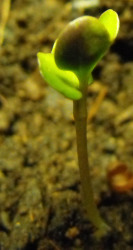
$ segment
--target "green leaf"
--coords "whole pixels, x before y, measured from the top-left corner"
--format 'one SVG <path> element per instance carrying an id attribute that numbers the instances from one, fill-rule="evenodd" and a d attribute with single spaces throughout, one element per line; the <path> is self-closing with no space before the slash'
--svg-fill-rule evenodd
<path id="1" fill-rule="evenodd" d="M 79 88 L 79 83 L 78 79 L 74 73 L 70 71 L 66 71 L 59 69 L 55 63 L 53 54 L 48 53 L 46 54 L 38 52 L 38 59 L 39 63 L 40 71 L 44 79 L 49 85 L 62 94 L 66 97 L 72 100 L 77 100 L 81 98 L 82 96 L 82 94 L 78 88 Z"/>
<path id="2" fill-rule="evenodd" d="M 116 12 L 111 9 L 110 9 L 106 11 L 100 16 L 99 20 L 105 27 L 109 34 L 110 40 L 112 43 L 116 37 L 118 33 L 119 27 L 119 18 Z"/>
<path id="3" fill-rule="evenodd" d="M 102 23 L 96 18 L 89 16 L 80 17 L 69 23 L 59 36 L 54 45 L 52 52 L 54 54 L 55 62 L 60 69 L 73 71 L 77 76 L 79 78 L 80 82 L 86 80 L 94 68 L 95 66 L 104 55 L 109 48 L 111 44 L 110 37 L 108 31 Z"/>

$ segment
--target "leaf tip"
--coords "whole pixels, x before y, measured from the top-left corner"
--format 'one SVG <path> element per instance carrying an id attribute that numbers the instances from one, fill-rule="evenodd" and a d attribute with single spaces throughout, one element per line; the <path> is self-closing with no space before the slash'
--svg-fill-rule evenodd
<path id="1" fill-rule="evenodd" d="M 105 27 L 108 32 L 110 39 L 110 40 L 112 43 L 115 39 L 118 33 L 120 25 L 118 14 L 113 10 L 111 9 L 109 9 L 103 13 L 100 17 L 99 20 Z"/>

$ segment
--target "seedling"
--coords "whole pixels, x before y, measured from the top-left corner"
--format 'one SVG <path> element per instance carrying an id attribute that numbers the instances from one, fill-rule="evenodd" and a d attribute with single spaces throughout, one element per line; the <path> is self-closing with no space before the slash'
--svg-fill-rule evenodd
<path id="1" fill-rule="evenodd" d="M 51 85 L 55 89 L 69 99 L 73 100 L 73 112 L 75 121 L 77 142 L 77 146 L 78 160 L 80 172 L 82 197 L 86 211 L 87 211 L 88 218 L 97 229 L 98 235 L 101 236 L 105 235 L 108 231 L 109 227 L 101 217 L 93 198 L 93 192 L 91 182 L 88 158 L 86 130 L 87 124 L 87 106 L 86 104 L 88 84 L 92 83 L 92 72 L 98 63 L 109 48 L 117 35 L 119 27 L 119 19 L 117 13 L 110 9 L 102 14 L 99 19 L 89 16 L 84 16 L 76 19 L 68 24 L 55 42 L 51 53 L 44 54 L 39 52 L 38 56 L 40 71 L 45 81 Z"/>

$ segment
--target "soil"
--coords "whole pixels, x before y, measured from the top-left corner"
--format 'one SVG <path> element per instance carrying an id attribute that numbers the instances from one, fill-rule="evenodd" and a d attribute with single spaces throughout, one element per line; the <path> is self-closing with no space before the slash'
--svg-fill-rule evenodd
<path id="1" fill-rule="evenodd" d="M 0 49 L 0 250 L 7 250 L 128 250 L 133 250 L 133 191 L 131 187 L 120 192 L 110 181 L 109 172 L 110 166 L 121 163 L 126 165 L 129 171 L 133 172 L 133 43 L 133 0 L 103 0 L 94 8 L 73 9 L 72 1 L 46 0 L 42 1 L 28 0 L 13 0 L 4 34 L 4 42 Z M 80 193 L 80 180 L 77 159 L 74 122 L 72 112 L 72 101 L 66 99 L 48 86 L 43 80 L 39 73 L 36 54 L 40 51 L 50 52 L 53 44 L 61 30 L 69 21 L 84 14 L 98 16 L 108 8 L 114 9 L 120 16 L 121 25 L 118 37 L 108 53 L 93 72 L 94 82 L 88 89 L 88 113 L 94 116 L 89 115 L 87 132 L 89 159 L 93 186 L 97 205 L 103 217 L 112 229 L 108 235 L 97 241 L 94 235 L 95 230 L 88 220 L 82 205 L 82 199 Z"/>

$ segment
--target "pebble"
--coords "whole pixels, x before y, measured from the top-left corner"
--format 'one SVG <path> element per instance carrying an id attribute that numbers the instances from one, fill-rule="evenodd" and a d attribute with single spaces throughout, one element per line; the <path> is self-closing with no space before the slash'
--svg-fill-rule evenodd
<path id="1" fill-rule="evenodd" d="M 117 145 L 116 144 L 116 139 L 113 137 L 109 137 L 107 141 L 105 142 L 103 150 L 107 152 L 108 153 L 114 153 L 116 149 Z"/>
<path id="2" fill-rule="evenodd" d="M 10 126 L 10 121 L 11 123 L 10 118 L 8 114 L 8 113 L 5 112 L 5 110 L 1 110 L 0 113 L 0 132 L 4 132 L 8 130 Z"/>
<path id="3" fill-rule="evenodd" d="M 116 126 L 120 125 L 131 120 L 133 120 L 133 105 L 132 105 L 128 107 L 124 110 L 122 110 L 120 114 L 116 117 L 115 121 L 114 121 Z"/>
<path id="4" fill-rule="evenodd" d="M 119 193 L 123 193 L 128 191 L 132 189 L 133 189 L 133 172 L 131 172 L 126 164 L 122 162 L 116 162 L 108 167 L 107 176 L 108 181 L 111 188 L 113 190 Z"/>
<path id="5" fill-rule="evenodd" d="M 7 231 L 10 231 L 11 227 L 9 220 L 9 216 L 7 212 L 3 211 L 1 213 L 0 219 L 0 223 L 3 228 Z"/>
<path id="6" fill-rule="evenodd" d="M 99 109 L 97 113 L 96 118 L 99 122 L 108 121 L 108 119 L 110 119 L 114 117 L 117 113 L 117 108 L 116 106 L 112 101 L 108 100 L 104 100 Z"/>
<path id="7" fill-rule="evenodd" d="M 29 79 L 28 81 L 27 79 L 26 83 L 25 81 L 21 87 L 21 89 L 19 89 L 18 93 L 20 97 L 25 98 L 27 98 L 33 101 L 37 101 L 43 98 L 45 94 L 45 90 L 38 84 L 32 80 Z"/>
<path id="8" fill-rule="evenodd" d="M 70 228 L 66 231 L 65 236 L 70 239 L 72 239 L 79 235 L 79 233 L 80 233 L 78 228 L 76 227 L 72 227 Z"/>

